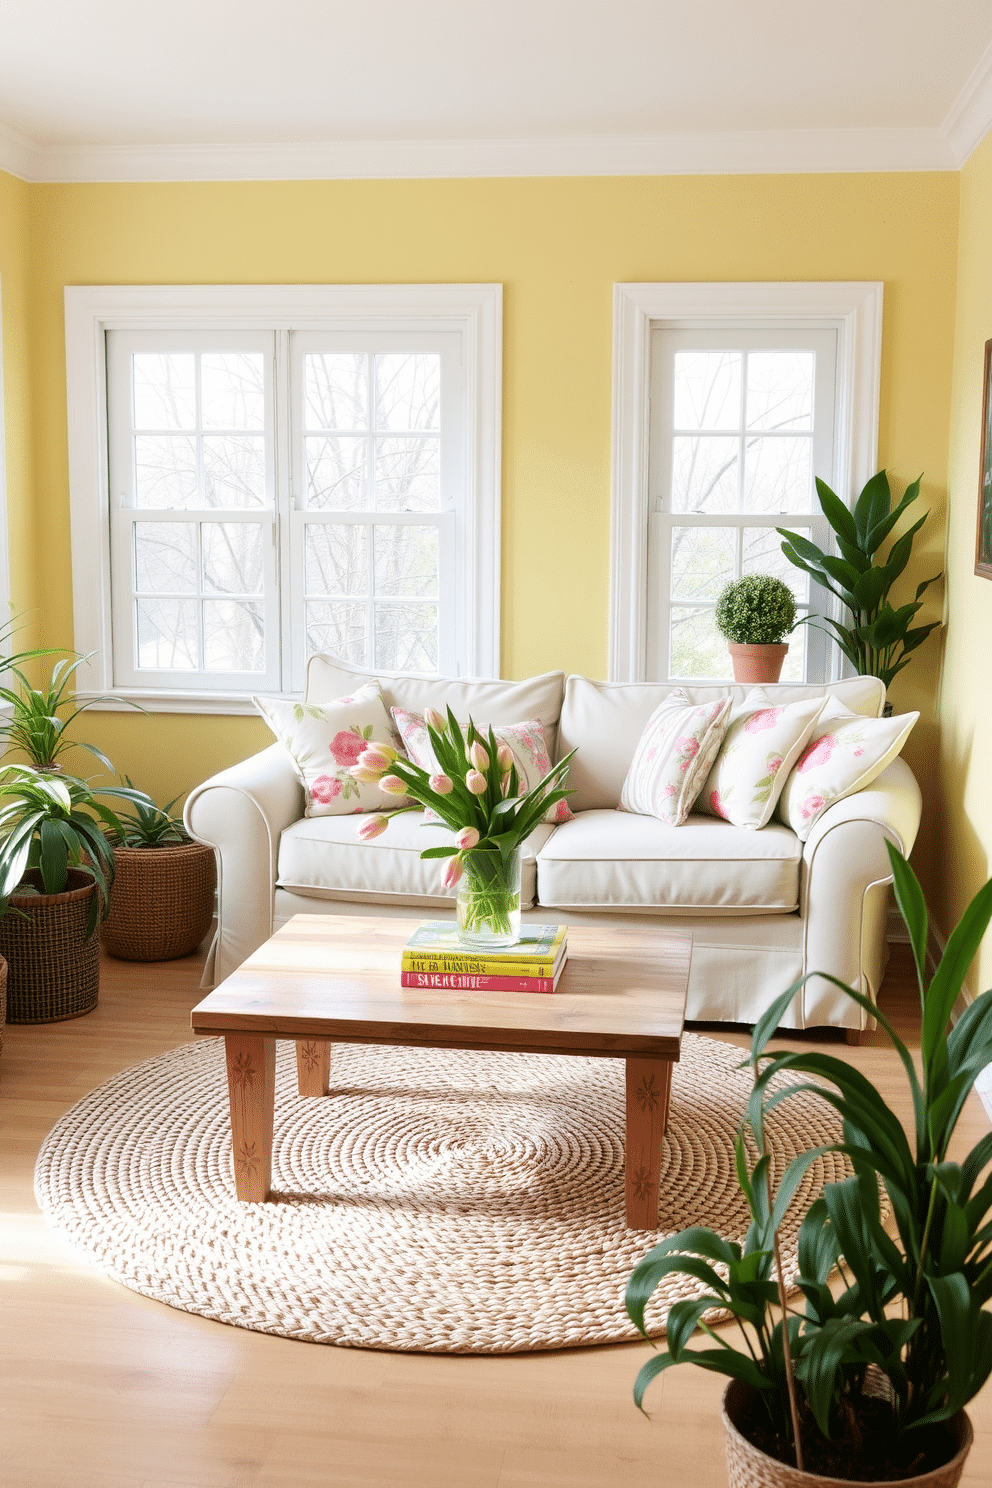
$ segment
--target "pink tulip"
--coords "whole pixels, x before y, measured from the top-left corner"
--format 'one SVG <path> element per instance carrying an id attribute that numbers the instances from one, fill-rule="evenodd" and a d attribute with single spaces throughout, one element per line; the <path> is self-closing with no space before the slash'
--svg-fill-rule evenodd
<path id="1" fill-rule="evenodd" d="M 497 755 L 497 760 L 500 768 L 503 773 L 508 773 L 514 762 L 514 757 L 509 745 L 502 741 L 498 746 Z"/>
<path id="2" fill-rule="evenodd" d="M 447 862 L 442 874 L 442 887 L 447 888 L 452 888 L 456 886 L 464 873 L 464 866 L 459 856 L 452 856 Z"/>
<path id="3" fill-rule="evenodd" d="M 364 841 L 371 841 L 383 833 L 388 826 L 389 818 L 382 814 L 367 815 L 357 827 L 357 836 Z"/>
<path id="4" fill-rule="evenodd" d="M 408 787 L 402 779 L 395 775 L 390 774 L 382 777 L 379 781 L 379 789 L 388 795 L 402 796 L 407 794 Z"/>
<path id="5" fill-rule="evenodd" d="M 429 778 L 429 786 L 438 795 L 447 795 L 453 790 L 453 782 L 448 776 L 442 773 L 434 773 Z"/>
<path id="6" fill-rule="evenodd" d="M 381 771 L 370 768 L 360 763 L 351 768 L 350 773 L 354 779 L 362 783 L 377 783 L 380 779 Z"/>
<path id="7" fill-rule="evenodd" d="M 488 770 L 490 763 L 490 758 L 488 753 L 479 741 L 475 740 L 469 748 L 468 754 L 472 763 L 478 771 L 483 772 Z"/>
<path id="8" fill-rule="evenodd" d="M 466 786 L 471 793 L 480 796 L 486 792 L 488 787 L 484 776 L 476 770 L 472 769 L 467 772 L 465 779 Z"/>
<path id="9" fill-rule="evenodd" d="M 396 751 L 387 745 L 371 744 L 359 756 L 358 764 L 370 770 L 376 771 L 381 774 L 389 768 L 396 756 Z"/>
<path id="10" fill-rule="evenodd" d="M 472 827 L 465 827 L 455 836 L 455 842 L 460 851 L 468 851 L 476 847 L 480 839 L 480 835 L 478 830 Z"/>
<path id="11" fill-rule="evenodd" d="M 433 707 L 428 706 L 425 710 L 424 715 L 425 722 L 438 733 L 443 733 L 447 727 L 447 721 L 446 717 Z"/>

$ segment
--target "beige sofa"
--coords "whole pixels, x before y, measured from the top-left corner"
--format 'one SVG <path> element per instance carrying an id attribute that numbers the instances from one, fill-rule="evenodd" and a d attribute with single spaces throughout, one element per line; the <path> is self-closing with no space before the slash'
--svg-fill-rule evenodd
<path id="1" fill-rule="evenodd" d="M 327 656 L 314 656 L 308 666 L 306 699 L 321 703 L 349 693 L 371 676 L 379 678 L 386 704 L 421 713 L 428 703 L 495 725 L 540 718 L 554 759 L 576 748 L 570 779 L 574 820 L 555 827 L 542 824 L 525 844 L 523 892 L 527 918 L 575 923 L 649 916 L 692 932 L 693 944 L 687 1011 L 689 1019 L 752 1023 L 782 990 L 807 972 L 827 972 L 875 997 L 885 965 L 890 876 L 885 838 L 909 855 L 918 829 L 921 805 L 918 783 L 898 758 L 867 790 L 836 802 L 822 814 L 805 844 L 777 820 L 752 832 L 709 816 L 694 815 L 680 828 L 617 810 L 621 787 L 644 724 L 673 684 L 608 684 L 557 672 L 519 682 L 418 678 L 366 672 Z M 441 889 L 438 862 L 419 858 L 422 847 L 449 839 L 444 827 L 425 825 L 420 812 L 403 813 L 372 843 L 358 840 L 354 815 L 305 818 L 303 790 L 283 746 L 276 744 L 205 782 L 188 799 L 184 819 L 193 838 L 213 846 L 218 858 L 219 915 L 204 984 L 222 980 L 293 913 L 398 913 L 415 920 L 452 910 L 452 895 Z M 785 1026 L 863 1028 L 866 1018 L 859 1008 L 822 977 L 813 977 L 793 1005 Z M 853 711 L 875 718 L 883 710 L 884 688 L 875 678 L 853 678 L 819 687 L 780 686 L 768 689 L 779 703 L 831 692 Z M 747 691 L 737 685 L 686 687 L 693 702 Z"/>

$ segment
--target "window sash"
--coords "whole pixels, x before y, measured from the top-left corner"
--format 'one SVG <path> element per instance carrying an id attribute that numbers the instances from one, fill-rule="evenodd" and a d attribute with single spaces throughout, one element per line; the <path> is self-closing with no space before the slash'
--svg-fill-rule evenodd
<path id="1" fill-rule="evenodd" d="M 743 376 L 746 355 L 765 350 L 812 350 L 816 356 L 812 428 L 809 433 L 812 450 L 812 474 L 833 482 L 836 452 L 837 331 L 824 327 L 727 326 L 657 327 L 650 338 L 650 409 L 648 484 L 649 508 L 647 542 L 648 584 L 646 663 L 648 677 L 674 681 L 697 682 L 725 680 L 714 676 L 690 676 L 674 668 L 671 661 L 673 622 L 679 612 L 714 610 L 717 597 L 681 601 L 672 594 L 672 547 L 676 528 L 723 528 L 734 532 L 734 579 L 742 576 L 744 532 L 762 528 L 790 527 L 804 531 L 821 548 L 829 545 L 829 528 L 811 488 L 809 510 L 764 513 L 743 511 L 745 453 L 749 439 L 796 437 L 796 432 L 747 428 L 742 389 L 739 416 L 732 427 L 699 430 L 675 428 L 673 395 L 675 356 L 680 351 L 724 351 L 741 353 Z M 674 440 L 685 435 L 736 441 L 738 510 L 726 512 L 675 511 L 672 504 Z M 805 682 L 826 680 L 829 662 L 826 640 L 821 627 L 805 624 Z M 826 593 L 818 586 L 810 584 L 808 602 L 797 601 L 797 615 L 826 613 Z M 798 577 L 799 570 L 782 575 L 788 580 Z M 725 677 L 733 675 L 728 656 Z"/>
<path id="2" fill-rule="evenodd" d="M 111 578 L 112 587 L 113 683 L 117 687 L 191 690 L 206 687 L 220 691 L 278 691 L 280 687 L 280 609 L 277 560 L 278 524 L 275 460 L 276 389 L 274 383 L 274 338 L 272 332 L 150 331 L 112 332 L 107 337 Z M 136 430 L 133 404 L 133 358 L 143 353 L 221 353 L 251 351 L 263 356 L 264 396 L 263 426 L 265 485 L 265 504 L 245 507 L 196 506 L 159 508 L 138 505 L 135 441 L 150 430 Z M 261 588 L 252 594 L 212 590 L 206 583 L 202 548 L 203 524 L 252 525 L 260 527 Z M 134 543 L 141 533 L 163 523 L 192 527 L 196 574 L 194 587 L 172 597 L 167 590 L 138 591 Z M 142 601 L 184 602 L 194 609 L 198 668 L 140 666 L 139 612 Z M 259 668 L 250 670 L 209 668 L 206 620 L 210 605 L 251 603 L 261 610 L 264 641 Z M 186 432 L 196 440 L 198 481 L 202 480 L 202 443 L 216 431 L 204 429 L 198 414 L 194 428 L 167 430 L 169 434 Z"/>

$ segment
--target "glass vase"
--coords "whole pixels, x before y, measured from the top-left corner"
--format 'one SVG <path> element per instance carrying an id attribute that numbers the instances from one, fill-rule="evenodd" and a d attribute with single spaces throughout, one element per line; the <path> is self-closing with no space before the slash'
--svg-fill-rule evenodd
<path id="1" fill-rule="evenodd" d="M 519 940 L 521 888 L 521 854 L 518 848 L 504 856 L 497 850 L 475 849 L 465 853 L 463 859 L 464 871 L 458 885 L 456 904 L 459 937 L 462 943 L 475 950 L 513 945 Z"/>

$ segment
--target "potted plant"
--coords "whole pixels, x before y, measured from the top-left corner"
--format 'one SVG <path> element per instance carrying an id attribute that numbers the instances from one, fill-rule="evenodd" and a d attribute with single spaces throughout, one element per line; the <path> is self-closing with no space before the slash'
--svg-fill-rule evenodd
<path id="1" fill-rule="evenodd" d="M 60 757 L 72 746 L 85 749 L 110 771 L 114 768 L 106 755 L 91 743 L 68 738 L 67 732 L 76 719 L 98 699 L 93 698 L 78 706 L 69 695 L 69 688 L 77 670 L 89 657 L 77 656 L 57 661 L 48 681 L 38 688 L 33 686 L 21 668 L 22 661 L 52 654 L 50 648 L 1 659 L 2 670 L 13 673 L 20 685 L 15 688 L 0 685 L 0 699 L 11 711 L 0 719 L 0 737 L 8 749 L 20 750 L 36 768 L 52 771 L 64 769 Z"/>
<path id="2" fill-rule="evenodd" d="M 114 888 L 100 934 L 105 951 L 115 958 L 136 961 L 166 961 L 193 953 L 208 933 L 213 914 L 216 868 L 213 849 L 190 839 L 180 818 L 171 814 L 178 796 L 161 808 L 146 794 L 138 791 L 130 810 L 117 812 L 119 826 L 110 835 L 115 868 Z M 125 776 L 127 786 L 133 790 L 132 782 Z"/>
<path id="3" fill-rule="evenodd" d="M 795 601 L 791 590 L 781 579 L 769 574 L 748 574 L 726 586 L 718 597 L 715 614 L 717 627 L 727 640 L 735 677 L 738 682 L 767 683 L 778 681 L 788 648 L 784 638 L 795 626 Z"/>
<path id="4" fill-rule="evenodd" d="M 95 932 L 99 917 L 106 913 L 116 865 L 103 828 L 119 829 L 116 815 L 96 797 L 101 794 L 131 799 L 136 793 L 123 786 L 96 791 L 85 780 L 24 765 L 9 765 L 0 770 L 0 952 L 8 964 L 8 1020 L 13 1023 L 57 1021 L 81 1015 L 96 1006 L 99 984 L 99 939 Z"/>
<path id="5" fill-rule="evenodd" d="M 520 920 L 520 846 L 551 808 L 570 793 L 562 788 L 574 750 L 523 797 L 518 797 L 519 777 L 509 745 L 498 742 L 492 727 L 486 739 L 470 719 L 464 731 L 449 707 L 446 718 L 431 707 L 424 714 L 433 755 L 440 769 L 430 774 L 387 744 L 370 743 L 352 770 L 359 780 L 377 781 L 384 793 L 413 798 L 457 834 L 453 845 L 424 848 L 420 857 L 449 859 L 441 881 L 446 889 L 457 886 L 456 909 L 461 939 L 475 947 L 510 945 L 518 939 Z M 370 814 L 359 824 L 358 833 L 363 840 L 372 840 L 385 830 L 392 812 Z"/>
<path id="6" fill-rule="evenodd" d="M 815 1049 L 766 1054 L 766 1045 L 802 981 L 778 998 L 754 1029 L 751 1050 L 754 1085 L 747 1115 L 757 1159 L 751 1164 L 742 1132 L 737 1141 L 737 1176 L 753 1219 L 743 1247 L 697 1226 L 659 1244 L 635 1269 L 626 1294 L 629 1314 L 643 1333 L 646 1303 L 663 1275 L 680 1270 L 704 1283 L 705 1295 L 673 1305 L 667 1319 L 667 1348 L 642 1367 L 634 1390 L 637 1404 L 658 1372 L 685 1361 L 731 1376 L 723 1399 L 730 1477 L 736 1488 L 754 1484 L 809 1488 L 819 1480 L 898 1482 L 949 1488 L 959 1480 L 972 1436 L 965 1408 L 992 1370 L 992 1179 L 982 1176 L 992 1154 L 990 1133 L 961 1162 L 948 1160 L 949 1145 L 974 1078 L 992 1059 L 992 992 L 975 999 L 948 1034 L 947 1023 L 992 914 L 992 880 L 979 892 L 957 925 L 932 980 L 926 979 L 927 916 L 921 888 L 905 860 L 889 845 L 898 906 L 909 930 L 920 985 L 922 1083 L 906 1046 L 870 999 L 847 987 L 846 993 L 876 1018 L 899 1056 L 910 1088 L 915 1129 L 912 1143 L 880 1092 L 852 1065 Z M 843 1116 L 843 1140 L 835 1147 L 851 1161 L 851 1177 L 827 1186 L 799 1227 L 797 1285 L 805 1297 L 805 1310 L 789 1305 L 777 1241 L 778 1225 L 817 1149 L 793 1160 L 773 1193 L 763 1132 L 766 1113 L 798 1091 L 814 1089 Z M 746 1351 L 735 1348 L 707 1325 L 704 1314 L 715 1308 L 730 1310 L 745 1333 Z M 891 1201 L 899 1239 L 887 1234 L 880 1216 L 879 1183 Z M 791 1071 L 831 1082 L 778 1085 L 775 1077 Z M 718 1345 L 693 1351 L 686 1344 L 699 1331 Z M 836 1295 L 826 1283 L 837 1266 L 843 1286 Z"/>
<path id="7" fill-rule="evenodd" d="M 908 486 L 900 502 L 893 510 L 887 474 L 881 469 L 866 483 L 852 510 L 820 479 L 815 480 L 820 506 L 834 534 L 839 556 L 826 554 L 806 538 L 787 529 L 776 529 L 783 540 L 782 551 L 789 560 L 825 588 L 851 613 L 851 623 L 847 626 L 828 616 L 807 618 L 815 624 L 822 619 L 840 648 L 859 674 L 878 676 L 888 688 L 893 678 L 908 664 L 910 655 L 941 622 L 916 626 L 912 623 L 922 606 L 922 595 L 939 574 L 918 584 L 913 601 L 894 609 L 888 597 L 892 586 L 905 569 L 911 555 L 913 540 L 929 513 L 920 517 L 905 533 L 893 542 L 883 563 L 877 553 L 906 509 L 918 498 L 922 476 Z"/>

